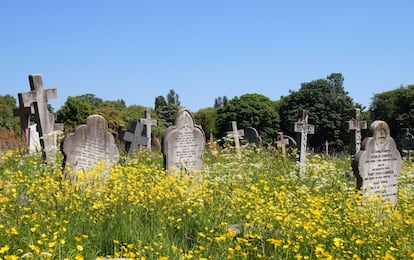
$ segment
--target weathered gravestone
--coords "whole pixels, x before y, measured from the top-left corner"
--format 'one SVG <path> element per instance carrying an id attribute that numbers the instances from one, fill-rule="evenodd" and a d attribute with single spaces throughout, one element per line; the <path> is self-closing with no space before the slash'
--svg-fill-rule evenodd
<path id="1" fill-rule="evenodd" d="M 232 131 L 228 131 L 227 133 L 227 137 L 230 138 L 232 138 L 234 141 L 235 147 L 238 152 L 239 152 L 240 148 L 240 138 L 244 136 L 244 130 L 242 129 L 239 130 L 237 127 L 237 121 L 231 121 L 232 127 Z"/>
<path id="2" fill-rule="evenodd" d="M 116 164 L 119 158 L 119 152 L 117 147 L 115 144 L 113 135 L 108 130 L 108 124 L 104 117 L 97 115 L 91 115 L 86 120 L 86 124 L 77 126 L 75 130 L 64 138 L 62 148 L 64 156 L 65 177 L 69 178 L 73 181 L 77 181 L 77 174 L 81 171 L 88 172 L 93 167 L 102 161 L 107 168 Z M 103 177 L 107 176 L 107 171 L 102 173 Z"/>
<path id="3" fill-rule="evenodd" d="M 307 135 L 310 134 L 314 134 L 315 129 L 314 125 L 308 124 L 308 119 L 309 111 L 307 110 L 303 110 L 302 113 L 302 118 L 296 122 L 294 124 L 294 131 L 301 134 L 300 143 L 300 165 L 303 167 L 305 164 L 306 159 L 307 143 Z"/>
<path id="4" fill-rule="evenodd" d="M 54 162 L 56 158 L 57 147 L 55 142 L 56 138 L 54 134 L 54 115 L 49 112 L 47 108 L 47 100 L 53 98 L 57 98 L 57 89 L 49 89 L 45 90 L 43 87 L 43 83 L 41 75 L 29 75 L 30 88 L 33 91 L 25 93 L 21 93 L 23 104 L 33 104 L 34 107 L 38 130 L 40 138 L 40 142 L 42 147 L 43 157 L 48 162 Z"/>
<path id="5" fill-rule="evenodd" d="M 361 145 L 362 139 L 361 130 L 363 129 L 367 129 L 367 122 L 361 120 L 361 115 L 360 110 L 361 109 L 357 108 L 351 111 L 351 120 L 348 121 L 348 128 L 351 132 L 350 153 L 352 155 L 354 155 L 359 152 Z"/>
<path id="6" fill-rule="evenodd" d="M 248 127 L 244 129 L 244 136 L 248 142 L 249 144 L 253 144 L 257 147 L 259 147 L 262 145 L 262 141 L 261 137 L 260 137 L 258 132 L 255 128 L 251 127 Z"/>
<path id="7" fill-rule="evenodd" d="M 135 150 L 140 148 L 140 146 L 147 145 L 148 141 L 147 137 L 142 136 L 142 132 L 144 125 L 142 124 L 138 121 L 139 122 L 135 122 L 131 123 L 128 131 L 122 131 L 120 135 L 121 140 L 122 140 L 129 143 L 125 146 L 131 156 L 133 154 Z"/>
<path id="8" fill-rule="evenodd" d="M 168 127 L 164 133 L 162 140 L 162 151 L 164 155 L 164 164 L 169 174 L 174 174 L 182 169 L 189 173 L 202 169 L 203 163 L 203 155 L 205 143 L 205 137 L 203 129 L 199 126 L 194 124 L 194 117 L 188 109 L 182 108 L 177 113 L 175 121 L 175 125 Z"/>
<path id="9" fill-rule="evenodd" d="M 145 110 L 145 118 L 141 118 L 140 121 L 140 123 L 144 125 L 146 129 L 147 144 L 147 148 L 150 149 L 151 149 L 151 141 L 152 137 L 151 132 L 151 127 L 157 125 L 157 120 L 151 118 L 151 114 L 149 110 Z"/>
<path id="10" fill-rule="evenodd" d="M 401 157 L 394 140 L 390 135 L 390 131 L 386 122 L 382 121 L 374 121 L 371 125 L 370 130 L 372 137 L 365 138 L 363 142 L 360 150 L 356 155 L 352 165 L 353 171 L 357 179 L 357 187 L 362 190 L 364 195 L 372 195 L 379 196 L 383 202 L 389 201 L 392 204 L 396 204 L 397 200 L 397 195 L 398 177 L 401 166 Z"/>
<path id="11" fill-rule="evenodd" d="M 19 108 L 13 109 L 13 115 L 15 116 L 19 116 L 20 118 L 20 123 L 22 139 L 23 142 L 26 146 L 29 145 L 29 132 L 30 120 L 30 116 L 35 113 L 34 109 L 35 108 L 29 105 L 31 104 L 24 103 L 22 94 L 18 92 Z"/>
<path id="12" fill-rule="evenodd" d="M 281 148 L 282 150 L 282 154 L 285 159 L 286 156 L 286 145 L 290 144 L 289 143 L 289 139 L 285 138 L 283 132 L 277 132 L 277 139 L 276 144 L 277 148 Z"/>
<path id="13" fill-rule="evenodd" d="M 39 134 L 37 130 L 37 125 L 38 124 L 30 125 L 30 126 L 28 130 L 28 139 L 29 153 L 32 154 L 38 152 L 39 152 L 43 149 L 41 147 Z"/>

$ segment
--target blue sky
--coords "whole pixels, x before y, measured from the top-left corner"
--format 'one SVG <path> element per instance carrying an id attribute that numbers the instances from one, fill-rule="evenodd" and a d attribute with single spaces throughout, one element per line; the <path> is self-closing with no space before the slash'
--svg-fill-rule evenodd
<path id="1" fill-rule="evenodd" d="M 193 111 L 212 106 L 216 97 L 226 95 L 229 99 L 248 93 L 260 93 L 275 101 L 289 94 L 289 90 L 299 90 L 301 83 L 324 78 L 334 72 L 341 72 L 345 78 L 344 88 L 355 101 L 368 107 L 374 94 L 394 89 L 402 85 L 414 84 L 414 39 L 412 13 L 414 9 L 414 0 L 392 1 L 353 0 L 277 1 L 214 0 L 208 1 L 154 1 L 126 0 L 114 1 L 104 0 L 96 1 L 2 0 L 0 4 L 0 95 L 11 94 L 17 98 L 17 92 L 29 92 L 28 74 L 42 74 L 45 88 L 58 88 L 58 99 L 49 101 L 57 111 L 68 97 L 91 93 L 105 100 L 123 99 L 127 105 L 141 105 L 152 108 L 156 96 L 167 94 L 173 88 L 179 95 L 181 104 Z"/>

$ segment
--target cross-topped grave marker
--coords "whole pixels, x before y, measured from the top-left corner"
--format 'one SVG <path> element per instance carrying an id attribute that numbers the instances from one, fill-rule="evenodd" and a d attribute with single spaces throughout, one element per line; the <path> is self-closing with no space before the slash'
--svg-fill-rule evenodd
<path id="1" fill-rule="evenodd" d="M 361 121 L 361 113 L 359 108 L 355 108 L 355 109 L 351 111 L 351 120 L 348 121 L 348 129 L 353 132 L 351 135 L 350 151 L 351 155 L 354 155 L 359 152 L 361 145 L 362 139 L 361 130 L 363 129 L 367 129 L 367 122 L 365 121 Z"/>
<path id="2" fill-rule="evenodd" d="M 22 140 L 25 145 L 29 145 L 29 136 L 30 116 L 32 114 L 34 114 L 34 108 L 28 104 L 23 102 L 23 98 L 21 93 L 18 93 L 19 107 L 20 108 L 13 109 L 13 115 L 15 116 L 19 116 L 20 118 L 20 122 L 21 130 Z"/>
<path id="3" fill-rule="evenodd" d="M 41 75 L 29 75 L 29 80 L 30 84 L 31 92 L 22 93 L 22 99 L 24 104 L 28 104 L 32 103 L 34 107 L 36 120 L 37 120 L 38 131 L 40 136 L 40 140 L 43 151 L 43 158 L 50 162 L 55 160 L 56 150 L 55 137 L 53 136 L 54 126 L 54 116 L 47 109 L 47 99 L 57 98 L 57 89 L 49 89 L 45 90 L 43 87 L 43 83 Z"/>
<path id="4" fill-rule="evenodd" d="M 281 147 L 282 149 L 282 154 L 285 159 L 286 156 L 286 145 L 290 144 L 289 143 L 289 139 L 285 138 L 283 132 L 277 132 L 277 140 L 276 142 L 277 148 Z"/>
<path id="5" fill-rule="evenodd" d="M 149 110 L 145 110 L 145 118 L 141 118 L 140 121 L 140 123 L 146 126 L 146 136 L 148 140 L 147 141 L 147 148 L 150 149 L 151 149 L 151 126 L 156 126 L 157 124 L 157 120 L 153 119 L 151 119 L 151 114 Z"/>
<path id="6" fill-rule="evenodd" d="M 294 131 L 298 133 L 301 133 L 300 150 L 300 164 L 303 166 L 305 163 L 306 158 L 307 142 L 307 135 L 310 134 L 314 134 L 315 129 L 314 125 L 308 124 L 308 119 L 309 111 L 307 110 L 303 110 L 302 113 L 302 118 L 296 122 L 294 124 Z"/>
<path id="7" fill-rule="evenodd" d="M 227 136 L 234 139 L 235 146 L 236 150 L 239 150 L 240 146 L 240 140 L 239 142 L 240 137 L 244 136 L 244 130 L 242 129 L 237 129 L 237 121 L 231 121 L 232 127 L 232 131 L 228 131 L 227 134 Z"/>
<path id="8" fill-rule="evenodd" d="M 129 129 L 129 131 L 125 131 L 122 137 L 124 141 L 130 142 L 129 153 L 132 155 L 136 148 L 139 148 L 140 145 L 147 145 L 148 141 L 148 138 L 141 135 L 144 125 L 139 122 L 136 122 L 132 123 Z"/>

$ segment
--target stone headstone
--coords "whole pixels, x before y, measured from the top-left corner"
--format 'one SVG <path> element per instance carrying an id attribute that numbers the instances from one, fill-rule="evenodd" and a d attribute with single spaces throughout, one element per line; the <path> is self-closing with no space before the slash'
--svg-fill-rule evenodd
<path id="1" fill-rule="evenodd" d="M 303 110 L 302 113 L 302 118 L 296 122 L 294 124 L 294 131 L 301 134 L 300 143 L 300 165 L 304 165 L 306 160 L 307 142 L 307 135 L 310 134 L 314 134 L 315 129 L 314 125 L 308 124 L 308 119 L 309 111 L 307 110 Z"/>
<path id="2" fill-rule="evenodd" d="M 28 131 L 28 137 L 29 153 L 32 154 L 38 152 L 39 152 L 43 149 L 41 147 L 39 134 L 37 130 L 37 124 L 33 124 L 35 125 L 30 125 Z"/>
<path id="3" fill-rule="evenodd" d="M 231 122 L 232 126 L 232 131 L 227 132 L 227 136 L 228 138 L 232 138 L 234 141 L 235 147 L 238 152 L 240 148 L 240 138 L 244 136 L 244 130 L 242 129 L 238 129 L 237 126 L 237 121 L 233 121 Z"/>
<path id="4" fill-rule="evenodd" d="M 281 148 L 282 149 L 282 153 L 283 157 L 286 157 L 286 145 L 290 144 L 289 143 L 289 139 L 285 138 L 283 132 L 277 132 L 277 140 L 276 142 L 277 148 Z"/>
<path id="5" fill-rule="evenodd" d="M 258 132 L 255 128 L 251 127 L 248 127 L 244 129 L 244 136 L 246 140 L 247 140 L 249 144 L 253 144 L 257 147 L 259 147 L 262 145 L 262 141 L 261 137 L 260 137 Z"/>
<path id="6" fill-rule="evenodd" d="M 24 103 L 23 98 L 21 93 L 19 93 L 18 96 L 19 104 L 19 108 L 13 109 L 13 115 L 15 116 L 19 116 L 20 118 L 20 123 L 22 139 L 23 143 L 27 146 L 29 145 L 29 132 L 30 120 L 30 116 L 35 113 L 34 111 L 34 107 L 30 106 L 30 104 Z"/>
<path id="7" fill-rule="evenodd" d="M 357 179 L 357 187 L 362 190 L 364 195 L 377 195 L 384 201 L 382 202 L 388 201 L 392 204 L 396 204 L 397 200 L 397 196 L 398 176 L 400 172 L 402 162 L 401 157 L 394 140 L 390 135 L 390 131 L 386 122 L 382 121 L 374 121 L 371 125 L 370 130 L 372 137 L 365 138 L 363 142 L 360 150 L 356 155 L 352 165 L 353 171 Z"/>
<path id="8" fill-rule="evenodd" d="M 108 130 L 108 124 L 104 117 L 97 115 L 91 115 L 86 120 L 86 124 L 77 126 L 73 132 L 69 134 L 64 138 L 62 148 L 64 156 L 65 177 L 69 178 L 73 181 L 77 181 L 77 174 L 81 171 L 89 172 L 88 171 L 102 161 L 108 167 L 115 165 L 118 161 L 119 157 L 119 152 L 117 147 L 115 144 L 113 135 Z M 103 175 L 108 174 L 103 171 Z"/>
<path id="9" fill-rule="evenodd" d="M 361 109 L 357 108 L 351 111 L 351 120 L 348 121 L 348 130 L 351 130 L 350 155 L 354 155 L 359 152 L 361 145 L 362 139 L 361 130 L 363 129 L 367 129 L 367 122 L 361 120 L 361 115 L 360 110 Z"/>
<path id="10" fill-rule="evenodd" d="M 54 115 L 49 112 L 47 108 L 47 100 L 53 98 L 57 98 L 57 89 L 49 89 L 45 90 L 43 87 L 43 83 L 41 75 L 29 75 L 29 80 L 30 84 L 31 92 L 21 93 L 23 104 L 33 104 L 35 112 L 36 122 L 37 120 L 37 126 L 40 138 L 40 142 L 42 147 L 43 157 L 49 162 L 54 162 L 56 158 L 56 152 L 57 150 L 55 140 L 56 138 L 52 132 L 54 132 Z"/>
<path id="11" fill-rule="evenodd" d="M 128 131 L 124 131 L 122 135 L 122 140 L 128 142 L 129 144 L 127 147 L 130 154 L 133 154 L 136 149 L 139 149 L 140 146 L 147 145 L 148 141 L 147 137 L 142 136 L 142 133 L 144 125 L 142 124 L 138 121 L 138 122 L 132 122 Z"/>
<path id="12" fill-rule="evenodd" d="M 157 125 L 157 120 L 151 118 L 151 114 L 149 110 L 145 110 L 145 118 L 141 118 L 140 121 L 140 123 L 144 125 L 146 129 L 147 144 L 147 148 L 150 149 L 151 149 L 151 137 L 152 139 L 151 127 Z"/>
<path id="13" fill-rule="evenodd" d="M 205 142 L 205 137 L 203 129 L 199 126 L 194 124 L 194 117 L 188 109 L 182 108 L 177 113 L 174 125 L 167 128 L 162 139 L 162 151 L 164 155 L 164 164 L 169 174 L 176 173 L 182 169 L 189 173 L 202 169 L 203 163 L 203 157 Z"/>

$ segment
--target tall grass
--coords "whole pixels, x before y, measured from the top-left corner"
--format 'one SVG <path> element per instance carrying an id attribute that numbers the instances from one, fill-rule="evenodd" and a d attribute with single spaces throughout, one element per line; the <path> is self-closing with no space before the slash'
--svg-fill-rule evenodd
<path id="1" fill-rule="evenodd" d="M 386 207 L 375 201 L 361 205 L 361 199 L 355 188 L 355 181 L 350 172 L 350 160 L 346 157 L 328 159 L 315 155 L 308 158 L 305 174 L 298 175 L 298 168 L 293 158 L 284 159 L 278 152 L 259 149 L 243 149 L 239 157 L 232 148 L 218 152 L 213 149 L 205 153 L 205 163 L 203 171 L 188 175 L 183 173 L 170 176 L 162 169 L 162 157 L 141 152 L 130 158 L 123 158 L 122 163 L 113 168 L 108 179 L 100 179 L 100 166 L 87 174 L 80 174 L 78 184 L 72 184 L 62 178 L 62 168 L 58 165 L 46 165 L 36 156 L 27 156 L 17 150 L 3 153 L 0 164 L 0 259 L 96 259 L 120 257 L 135 259 L 360 259 L 414 259 L 414 172 L 411 164 L 405 163 L 400 176 L 398 203 L 396 207 Z"/>

